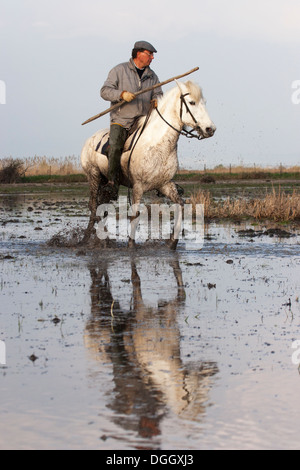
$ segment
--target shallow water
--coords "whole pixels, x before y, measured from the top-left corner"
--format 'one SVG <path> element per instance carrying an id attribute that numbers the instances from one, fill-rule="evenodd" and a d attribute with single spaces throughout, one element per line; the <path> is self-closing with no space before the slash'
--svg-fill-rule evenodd
<path id="1" fill-rule="evenodd" d="M 133 253 L 124 248 L 95 251 L 50 247 L 45 244 L 58 231 L 85 224 L 86 200 L 76 201 L 63 195 L 58 198 L 27 197 L 1 199 L 0 261 L 1 269 L 0 339 L 6 344 L 6 365 L 0 365 L 1 400 L 0 411 L 0 449 L 299 449 L 300 381 L 293 342 L 300 339 L 300 255 L 299 234 L 289 240 L 276 237 L 241 238 L 237 232 L 248 227 L 209 225 L 203 249 L 186 251 L 181 243 L 176 256 L 161 247 L 140 247 Z"/>

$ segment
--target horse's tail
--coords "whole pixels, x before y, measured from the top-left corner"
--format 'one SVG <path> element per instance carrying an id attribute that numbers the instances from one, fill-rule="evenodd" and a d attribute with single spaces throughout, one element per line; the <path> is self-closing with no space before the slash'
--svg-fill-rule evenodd
<path id="1" fill-rule="evenodd" d="M 95 172 L 97 168 L 97 170 L 104 174 L 107 169 L 107 158 L 101 153 L 102 147 L 101 143 L 105 143 L 108 134 L 108 130 L 104 129 L 97 132 L 91 137 L 86 141 L 82 149 L 81 156 L 81 164 L 84 171 L 88 176 L 91 171 Z"/>

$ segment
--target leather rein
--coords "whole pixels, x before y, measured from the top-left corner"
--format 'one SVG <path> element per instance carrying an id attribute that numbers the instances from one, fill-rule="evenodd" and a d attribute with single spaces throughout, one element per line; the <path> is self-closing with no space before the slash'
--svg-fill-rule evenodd
<path id="1" fill-rule="evenodd" d="M 166 120 L 160 112 L 157 107 L 155 109 L 160 117 L 165 123 L 179 134 L 184 136 L 188 138 L 196 138 L 200 140 L 204 138 L 203 134 L 201 135 L 197 134 L 199 135 L 194 134 L 195 130 L 189 131 L 184 128 L 181 130 L 176 129 L 175 127 Z M 181 94 L 180 97 L 181 103 L 180 114 L 180 118 L 182 121 L 183 107 L 184 105 L 185 107 L 187 112 L 189 113 L 193 120 L 196 125 L 197 121 L 191 111 L 187 103 L 185 97 L 190 94 L 188 93 L 184 94 Z"/>

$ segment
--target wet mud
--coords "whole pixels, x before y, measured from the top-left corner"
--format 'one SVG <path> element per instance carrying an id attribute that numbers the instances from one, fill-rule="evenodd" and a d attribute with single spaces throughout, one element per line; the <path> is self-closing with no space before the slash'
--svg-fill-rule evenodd
<path id="1" fill-rule="evenodd" d="M 300 340 L 300 236 L 296 227 L 252 226 L 248 224 L 211 224 L 205 228 L 205 241 L 202 249 L 187 249 L 180 241 L 177 253 L 171 253 L 161 243 L 139 244 L 136 250 L 128 250 L 125 244 L 113 243 L 105 248 L 98 246 L 78 247 L 87 219 L 87 200 L 57 195 L 52 197 L 26 196 L 0 198 L 0 259 L 1 271 L 0 340 L 6 344 L 5 364 L 0 365 L 1 398 L 0 413 L 1 430 L 0 449 L 300 449 L 298 434 L 300 411 L 299 398 L 300 380 L 296 340 Z"/>

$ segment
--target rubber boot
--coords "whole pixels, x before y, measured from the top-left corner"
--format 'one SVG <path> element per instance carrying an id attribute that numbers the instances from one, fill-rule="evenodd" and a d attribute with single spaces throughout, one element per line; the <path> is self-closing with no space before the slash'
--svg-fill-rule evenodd
<path id="1" fill-rule="evenodd" d="M 119 181 L 121 166 L 120 164 L 124 146 L 128 135 L 128 131 L 123 127 L 117 124 L 112 124 L 110 128 L 109 145 L 109 151 L 108 155 L 109 159 L 109 169 L 107 178 L 109 182 L 113 182 L 116 187 L 119 188 Z"/>

